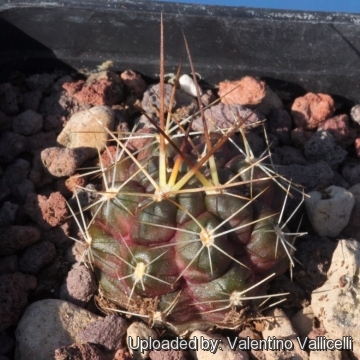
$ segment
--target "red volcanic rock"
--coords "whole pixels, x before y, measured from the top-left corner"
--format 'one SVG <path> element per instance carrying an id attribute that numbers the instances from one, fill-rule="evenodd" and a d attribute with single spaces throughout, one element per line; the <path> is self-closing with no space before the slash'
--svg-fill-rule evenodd
<path id="1" fill-rule="evenodd" d="M 69 83 L 69 82 L 63 84 L 63 88 L 67 90 L 68 94 L 82 104 L 101 105 L 114 105 L 123 99 L 123 85 L 118 75 L 115 73 L 107 71 L 93 74 L 88 77 L 85 83 L 81 80 Z"/>
<path id="2" fill-rule="evenodd" d="M 69 215 L 65 198 L 58 192 L 53 192 L 48 199 L 44 196 L 32 193 L 28 195 L 24 208 L 27 214 L 43 228 L 43 229 L 48 230 L 52 227 L 54 227 L 63 223 Z"/>
<path id="3" fill-rule="evenodd" d="M 345 114 L 341 114 L 328 119 L 322 123 L 318 125 L 318 130 L 325 130 L 331 133 L 334 138 L 338 144 L 345 147 L 350 145 L 354 140 L 356 136 L 356 131 L 350 127 L 349 117 Z"/>
<path id="4" fill-rule="evenodd" d="M 246 76 L 239 80 L 235 81 L 228 81 L 219 83 L 219 96 L 222 97 L 221 102 L 225 104 L 232 105 L 255 106 L 259 104 L 266 96 L 266 85 L 264 82 L 254 78 L 250 76 Z"/>
<path id="5" fill-rule="evenodd" d="M 143 78 L 139 75 L 141 74 L 136 73 L 132 70 L 127 70 L 123 72 L 122 72 L 120 76 L 122 80 L 125 85 L 130 91 L 132 93 L 137 97 L 140 98 L 146 90 L 147 89 L 147 85 Z"/>
<path id="6" fill-rule="evenodd" d="M 319 94 L 311 93 L 307 93 L 305 96 L 296 98 L 292 106 L 291 111 L 292 116 L 295 123 L 297 127 L 302 128 L 307 130 L 316 129 L 319 124 L 327 119 L 334 113 L 335 109 L 334 105 L 334 101 L 329 95 L 325 94 L 317 93 Z"/>

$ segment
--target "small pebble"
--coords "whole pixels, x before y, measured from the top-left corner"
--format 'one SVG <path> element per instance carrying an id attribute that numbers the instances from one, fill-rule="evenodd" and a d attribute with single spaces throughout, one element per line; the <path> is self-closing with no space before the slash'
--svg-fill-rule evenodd
<path id="1" fill-rule="evenodd" d="M 56 248 L 51 242 L 47 241 L 42 241 L 27 248 L 23 255 L 19 260 L 19 264 L 20 270 L 26 273 L 35 274 L 44 266 L 48 264 L 55 258 L 56 254 Z"/>
<path id="2" fill-rule="evenodd" d="M 132 70 L 127 70 L 123 72 L 122 72 L 120 76 L 122 80 L 125 85 L 130 91 L 132 93 L 137 97 L 140 98 L 142 97 L 147 88 L 147 84 L 141 76 L 141 75 L 137 73 Z"/>
<path id="3" fill-rule="evenodd" d="M 35 193 L 35 189 L 34 185 L 32 181 L 27 179 L 23 179 L 20 183 L 17 184 L 12 187 L 12 192 L 15 196 L 18 201 L 22 204 L 26 202 L 27 195 L 30 193 Z"/>
<path id="4" fill-rule="evenodd" d="M 57 145 L 57 137 L 55 132 L 54 131 L 50 131 L 48 132 L 39 132 L 33 135 L 27 137 L 28 145 L 34 155 L 36 152 L 50 147 L 53 147 Z"/>
<path id="5" fill-rule="evenodd" d="M 52 228 L 65 222 L 69 214 L 65 198 L 58 192 L 52 192 L 48 199 L 46 196 L 35 194 L 28 194 L 28 196 L 24 208 L 26 212 L 30 217 L 33 220 L 39 224 L 44 230 L 48 230 Z"/>
<path id="6" fill-rule="evenodd" d="M 4 202 L 2 207 L 0 210 L 0 227 L 11 225 L 14 221 L 15 219 L 16 213 L 19 207 L 18 205 L 7 201 L 8 202 Z"/>
<path id="7" fill-rule="evenodd" d="M 349 123 L 349 119 L 346 114 L 342 114 L 330 118 L 326 120 L 318 126 L 318 131 L 326 131 L 330 133 L 333 137 L 337 144 L 345 148 L 346 147 L 353 143 L 356 136 L 356 130 L 351 128 Z"/>
<path id="8" fill-rule="evenodd" d="M 152 329 L 148 327 L 145 323 L 139 322 L 134 322 L 127 328 L 126 340 L 130 353 L 135 359 L 148 359 L 150 350 L 144 350 L 142 354 L 139 350 L 133 350 L 132 347 L 136 345 L 138 336 L 140 340 L 145 338 L 147 341 L 150 336 L 153 340 L 158 338 L 157 333 Z"/>
<path id="9" fill-rule="evenodd" d="M 112 130 L 114 125 L 114 112 L 109 106 L 95 106 L 89 110 L 85 110 L 78 112 L 71 117 L 57 139 L 58 143 L 68 148 L 89 147 L 94 149 L 92 154 L 97 155 L 97 150 L 102 151 L 107 143 L 108 135 L 107 131 Z"/>
<path id="10" fill-rule="evenodd" d="M 72 95 L 79 103 L 95 105 L 106 105 L 110 106 L 119 103 L 124 97 L 123 88 L 123 84 L 119 77 L 116 73 L 109 71 L 102 71 L 102 72 L 91 74 L 83 85 L 80 91 L 76 92 Z M 66 83 L 62 86 L 65 87 Z"/>
<path id="11" fill-rule="evenodd" d="M 0 301 L 1 305 L 0 310 L 0 333 L 8 328 L 12 325 L 16 324 L 27 303 L 28 296 L 28 292 L 36 287 L 36 278 L 31 275 L 27 275 L 17 272 L 18 273 L 10 274 L 0 275 Z"/>
<path id="12" fill-rule="evenodd" d="M 263 116 L 255 111 L 246 108 L 240 105 L 233 105 L 217 104 L 208 109 L 205 110 L 205 116 L 207 123 L 208 131 L 219 132 L 219 129 L 227 129 L 233 125 L 237 121 L 241 119 L 243 124 L 248 125 L 255 124 L 261 120 L 263 120 Z M 192 130 L 203 132 L 203 122 L 200 116 L 199 116 L 194 119 L 192 126 Z"/>
<path id="13" fill-rule="evenodd" d="M 334 176 L 335 176 L 334 172 L 328 164 L 323 161 L 313 164 L 305 165 L 293 164 L 285 166 L 280 166 L 278 169 L 279 174 L 283 175 L 288 179 L 297 184 L 304 186 L 306 191 L 310 191 L 316 189 L 322 189 L 333 184 Z"/>
<path id="14" fill-rule="evenodd" d="M 28 144 L 26 139 L 24 136 L 8 131 L 4 131 L 0 136 L 0 163 L 9 163 L 14 160 L 17 156 L 28 148 Z"/>
<path id="15" fill-rule="evenodd" d="M 219 83 L 219 95 L 223 104 L 232 105 L 255 106 L 261 103 L 261 101 L 265 98 L 266 94 L 266 83 L 250 76 L 246 76 L 241 79 L 236 81 L 227 81 Z"/>
<path id="16" fill-rule="evenodd" d="M 49 93 L 53 84 L 55 79 L 55 75 L 46 73 L 42 73 L 44 74 L 35 74 L 28 77 L 25 81 L 29 88 L 33 91 L 39 91 L 43 93 Z"/>
<path id="17" fill-rule="evenodd" d="M 356 123 L 360 125 L 360 105 L 356 105 L 352 107 L 350 114 L 351 119 Z"/>
<path id="18" fill-rule="evenodd" d="M 42 97 L 42 95 L 41 91 L 31 91 L 29 92 L 23 93 L 23 102 L 22 104 L 25 110 L 32 110 L 36 112 L 39 108 Z"/>
<path id="19" fill-rule="evenodd" d="M 59 177 L 70 176 L 74 174 L 83 163 L 94 155 L 93 148 L 89 147 L 65 148 L 57 147 L 45 148 L 41 153 L 41 158 L 42 162 L 52 176 Z"/>
<path id="20" fill-rule="evenodd" d="M 69 346 L 63 346 L 60 348 L 55 350 L 55 356 L 54 360 L 108 360 L 109 358 L 104 354 L 95 346 L 91 344 L 80 344 L 76 343 Z"/>
<path id="21" fill-rule="evenodd" d="M 281 143 L 286 144 L 290 144 L 290 138 L 291 126 L 292 122 L 289 113 L 283 109 L 279 108 L 274 110 L 270 113 L 267 124 L 268 122 L 269 131 L 278 137 Z"/>
<path id="22" fill-rule="evenodd" d="M 17 113 L 18 113 L 19 109 L 18 104 L 17 94 L 14 88 L 11 84 L 7 83 L 2 83 L 4 84 L 0 84 L 0 110 L 6 114 L 7 115 L 13 115 Z"/>
<path id="23" fill-rule="evenodd" d="M 183 74 L 179 79 L 179 83 L 181 90 L 192 96 L 197 97 L 197 94 L 196 85 L 193 80 L 193 78 L 186 74 Z M 200 96 L 202 95 L 202 91 L 200 87 L 199 88 L 199 92 Z"/>
<path id="24" fill-rule="evenodd" d="M 13 254 L 37 242 L 40 238 L 40 231 L 34 227 L 28 226 L 20 226 L 15 225 L 8 227 L 4 228 L 0 233 L 0 256 L 5 256 Z"/>
<path id="25" fill-rule="evenodd" d="M 360 161 L 357 159 L 351 158 L 347 158 L 342 166 L 341 170 L 341 174 L 344 179 L 351 185 L 354 185 L 360 182 Z"/>
<path id="26" fill-rule="evenodd" d="M 88 303 L 97 289 L 97 284 L 93 272 L 84 265 L 79 266 L 75 267 L 69 272 L 66 280 L 66 284 L 62 285 L 61 298 L 71 302 L 78 306 L 82 307 Z"/>
<path id="27" fill-rule="evenodd" d="M 107 350 L 111 351 L 116 350 L 122 347 L 122 341 L 125 334 L 128 326 L 126 320 L 119 316 L 115 315 L 110 315 L 100 320 L 90 323 L 84 330 L 80 331 L 78 335 L 80 339 L 84 342 L 90 343 L 103 346 Z"/>
<path id="28" fill-rule="evenodd" d="M 314 163 L 321 161 L 325 161 L 330 165 L 332 169 L 336 169 L 341 162 L 343 162 L 347 154 L 347 152 L 338 145 L 337 146 L 333 137 L 329 132 L 325 131 L 318 131 L 305 143 L 304 150 L 305 156 L 309 162 Z"/>
<path id="29" fill-rule="evenodd" d="M 320 236 L 336 237 L 345 227 L 348 223 L 350 218 L 351 212 L 354 206 L 355 202 L 353 194 L 345 189 L 338 187 L 332 185 L 321 192 L 315 191 L 308 193 L 309 197 L 305 197 L 305 203 L 308 216 L 311 223 L 316 233 Z"/>
<path id="30" fill-rule="evenodd" d="M 333 114 L 335 110 L 334 101 L 328 94 L 322 94 L 308 93 L 302 97 L 296 98 L 291 108 L 291 113 L 294 121 L 297 127 L 308 130 L 316 129 L 318 125 L 327 119 Z"/>
<path id="31" fill-rule="evenodd" d="M 100 319 L 100 317 L 84 309 L 78 307 L 66 301 L 54 299 L 47 299 L 38 301 L 31 304 L 25 311 L 19 323 L 15 332 L 17 344 L 16 349 L 16 353 L 20 359 L 27 359 L 46 360 L 53 359 L 55 350 L 63 346 L 69 346 L 76 342 L 82 343 L 77 336 L 80 330 L 84 329 L 89 323 Z"/>

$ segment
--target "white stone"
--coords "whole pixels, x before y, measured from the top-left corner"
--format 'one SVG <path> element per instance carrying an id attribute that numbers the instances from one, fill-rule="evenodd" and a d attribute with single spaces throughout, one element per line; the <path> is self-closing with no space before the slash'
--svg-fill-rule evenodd
<path id="1" fill-rule="evenodd" d="M 146 341 L 150 338 L 153 340 L 157 339 L 157 333 L 152 329 L 148 327 L 145 323 L 139 322 L 134 322 L 129 326 L 127 330 L 126 339 L 130 354 L 136 359 L 148 359 L 150 350 L 145 350 L 141 352 L 132 348 L 133 346 L 137 346 L 137 337 Z M 131 340 L 131 345 L 130 343 Z"/>
<path id="2" fill-rule="evenodd" d="M 311 223 L 316 233 L 320 236 L 324 236 L 335 237 L 345 228 L 349 221 L 351 213 L 355 203 L 354 197 L 352 193 L 343 188 L 335 186 L 330 186 L 322 192 L 316 191 L 310 192 L 308 197 L 305 198 L 305 203 L 308 216 Z"/>
<path id="3" fill-rule="evenodd" d="M 91 322 L 102 318 L 88 311 L 63 300 L 51 299 L 36 302 L 32 304 L 27 308 L 18 325 L 15 334 L 17 343 L 15 360 L 48 360 L 54 358 L 55 349 L 66 346 L 81 340 L 77 338 L 78 331 L 83 329 Z"/>
<path id="4" fill-rule="evenodd" d="M 94 106 L 92 108 L 78 112 L 71 116 L 71 117 L 62 131 L 58 136 L 57 141 L 59 144 L 69 148 L 86 147 L 93 148 L 96 153 L 96 148 L 100 151 L 104 149 L 108 138 L 108 134 L 107 129 L 111 131 L 114 125 L 114 112 L 109 106 Z"/>
<path id="5" fill-rule="evenodd" d="M 180 88 L 185 92 L 190 95 L 197 97 L 196 85 L 193 80 L 193 78 L 186 74 L 185 74 L 181 76 L 180 75 L 179 82 Z M 202 91 L 200 87 L 199 86 L 199 91 L 200 95 L 202 95 Z"/>
<path id="6" fill-rule="evenodd" d="M 230 348 L 228 340 L 222 336 L 215 334 L 210 334 L 197 330 L 190 335 L 190 340 L 194 339 L 197 340 L 197 351 L 191 351 L 194 359 L 199 360 L 210 360 L 214 359 L 219 360 L 248 360 L 248 355 L 246 352 L 239 349 L 235 351 Z M 211 344 L 213 344 L 213 351 L 211 351 Z M 206 346 L 210 346 L 207 351 Z M 230 340 L 233 341 L 233 339 Z"/>
<path id="7" fill-rule="evenodd" d="M 264 339 L 272 338 L 280 339 L 291 340 L 293 344 L 293 350 L 268 350 L 262 351 L 265 355 L 266 360 L 288 359 L 301 360 L 308 360 L 308 355 L 305 351 L 301 350 L 300 346 L 296 338 L 298 335 L 295 330 L 292 326 L 290 321 L 285 314 L 281 309 L 275 308 L 265 315 L 270 319 L 266 323 L 265 328 L 262 333 Z M 272 320 L 269 318 L 272 317 Z"/>
<path id="8" fill-rule="evenodd" d="M 358 281 L 358 271 L 360 264 L 360 243 L 352 239 L 350 240 L 339 240 L 338 244 L 334 252 L 328 274 L 328 279 L 323 286 L 313 291 L 311 301 L 311 305 L 315 315 L 322 323 L 327 332 L 325 336 L 331 339 L 342 339 L 343 336 L 351 336 L 353 339 L 353 350 L 356 356 L 360 356 L 360 287 Z"/>

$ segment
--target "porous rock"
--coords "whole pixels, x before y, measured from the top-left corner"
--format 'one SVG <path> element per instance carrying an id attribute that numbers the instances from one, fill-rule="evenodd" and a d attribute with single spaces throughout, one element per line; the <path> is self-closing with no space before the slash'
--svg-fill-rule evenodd
<path id="1" fill-rule="evenodd" d="M 111 315 L 97 321 L 91 323 L 83 330 L 79 332 L 78 336 L 82 341 L 102 346 L 109 351 L 116 350 L 122 347 L 122 341 L 127 329 L 127 322 L 121 317 L 115 315 Z"/>
<path id="2" fill-rule="evenodd" d="M 20 270 L 26 273 L 35 274 L 44 266 L 49 263 L 54 259 L 56 255 L 56 251 L 55 247 L 51 242 L 47 241 L 42 241 L 27 248 L 22 256 L 19 261 Z"/>
<path id="3" fill-rule="evenodd" d="M 341 168 L 341 174 L 346 181 L 348 181 L 350 185 L 354 185 L 360 182 L 360 161 L 359 159 L 351 158 L 347 158 L 344 162 Z"/>
<path id="4" fill-rule="evenodd" d="M 265 98 L 266 94 L 266 83 L 250 76 L 246 76 L 241 79 L 234 81 L 227 81 L 219 83 L 219 95 L 223 104 L 232 105 L 255 106 L 259 104 Z"/>
<path id="5" fill-rule="evenodd" d="M 48 199 L 46 196 L 35 194 L 29 194 L 26 202 L 24 206 L 26 213 L 44 229 L 47 230 L 58 225 L 63 223 L 69 215 L 67 206 L 66 201 L 62 195 L 58 192 L 52 192 Z"/>
<path id="6" fill-rule="evenodd" d="M 309 162 L 314 163 L 321 161 L 325 161 L 330 165 L 332 169 L 336 169 L 340 163 L 344 160 L 348 152 L 346 151 L 338 145 L 337 146 L 333 137 L 329 132 L 325 131 L 318 131 L 305 143 L 304 150 L 305 156 Z"/>
<path id="7" fill-rule="evenodd" d="M 23 102 L 22 104 L 24 109 L 26 110 L 30 110 L 37 111 L 39 107 L 42 98 L 42 94 L 41 91 L 31 91 L 23 93 Z"/>
<path id="8" fill-rule="evenodd" d="M 240 105 L 235 105 L 217 104 L 205 110 L 205 118 L 207 123 L 208 131 L 215 132 L 219 132 L 219 129 L 227 129 L 234 125 L 238 119 L 242 125 L 243 124 L 248 125 L 255 124 L 261 120 L 263 120 L 263 116 L 257 112 L 244 107 Z M 199 116 L 194 119 L 192 126 L 192 129 L 196 131 L 204 131 L 203 122 L 200 116 Z"/>
<path id="9" fill-rule="evenodd" d="M 14 222 L 17 210 L 18 210 L 19 206 L 9 201 L 5 202 L 4 202 L 0 210 L 0 227 L 10 225 Z"/>
<path id="10" fill-rule="evenodd" d="M 88 147 L 66 148 L 54 147 L 49 148 L 45 149 L 41 152 L 41 158 L 42 162 L 49 172 L 52 175 L 56 177 L 70 176 L 74 174 L 79 167 L 89 158 L 93 157 L 94 153 L 92 148 Z"/>
<path id="11" fill-rule="evenodd" d="M 73 93 L 72 96 L 80 103 L 95 105 L 106 105 L 110 106 L 118 103 L 122 100 L 123 96 L 123 84 L 119 77 L 116 73 L 109 71 L 102 71 L 102 72 L 91 74 L 81 88 L 81 90 Z M 66 89 L 66 83 L 62 86 Z"/>
<path id="12" fill-rule="evenodd" d="M 31 245 L 37 242 L 40 238 L 40 231 L 34 227 L 28 226 L 24 226 L 12 225 L 14 226 L 4 227 L 0 233 L 0 256 L 10 255 Z"/>
<path id="13" fill-rule="evenodd" d="M 351 336 L 353 340 L 353 349 L 355 356 L 360 356 L 360 334 L 359 330 L 360 316 L 360 309 L 359 302 L 360 296 L 357 287 L 356 269 L 360 267 L 360 246 L 359 242 L 353 239 L 341 239 L 338 243 L 332 258 L 331 265 L 328 274 L 328 279 L 323 286 L 313 291 L 311 299 L 312 308 L 316 317 L 321 321 L 327 333 L 326 337 L 333 339 L 342 339 L 343 336 Z"/>
<path id="14" fill-rule="evenodd" d="M 40 91 L 44 93 L 49 93 L 54 82 L 56 75 L 47 73 L 44 73 L 40 74 L 35 74 L 28 77 L 25 81 L 29 88 L 33 91 Z"/>
<path id="15" fill-rule="evenodd" d="M 310 192 L 308 197 L 305 198 L 305 203 L 308 216 L 311 223 L 316 233 L 320 236 L 336 237 L 345 227 L 349 221 L 351 213 L 355 203 L 354 195 L 345 189 L 332 185 L 321 192 L 317 191 Z"/>
<path id="16" fill-rule="evenodd" d="M 305 165 L 293 164 L 279 167 L 278 170 L 279 173 L 295 183 L 304 186 L 307 191 L 310 191 L 316 189 L 322 189 L 332 184 L 334 177 L 334 172 L 328 164 L 323 161 L 313 164 Z"/>
<path id="17" fill-rule="evenodd" d="M 69 301 L 79 306 L 84 306 L 92 297 L 94 293 L 97 289 L 97 284 L 93 272 L 83 265 L 78 265 L 80 266 L 75 267 L 69 272 L 66 280 L 66 284 L 62 285 L 61 297 L 65 300 Z"/>
<path id="18" fill-rule="evenodd" d="M 14 133 L 9 131 L 4 131 L 0 136 L 0 163 L 9 163 L 18 156 L 21 152 L 26 151 L 28 147 L 26 138 L 22 135 Z"/>
<path id="19" fill-rule="evenodd" d="M 327 273 L 330 267 L 332 255 L 336 246 L 336 242 L 332 241 L 326 237 L 321 237 L 314 235 L 306 235 L 298 238 L 296 245 L 297 253 L 296 257 L 299 262 L 307 265 L 304 267 L 294 267 L 294 278 L 299 285 L 308 293 L 310 293 L 317 288 L 323 285 L 327 278 Z"/>
<path id="20" fill-rule="evenodd" d="M 1 332 L 17 322 L 27 303 L 28 292 L 36 287 L 36 278 L 33 276 L 24 274 L 17 272 L 18 273 L 1 275 L 0 278 L 0 332 Z"/>
<path id="21" fill-rule="evenodd" d="M 4 84 L 0 84 L 0 110 L 6 114 L 7 115 L 11 115 L 16 114 L 19 110 L 18 103 L 17 94 L 14 88 L 11 84 L 7 83 L 2 83 Z"/>
<path id="22" fill-rule="evenodd" d="M 290 144 L 290 140 L 291 122 L 292 124 L 291 118 L 288 112 L 282 108 L 272 109 L 268 119 L 268 123 L 269 131 L 278 137 L 280 141 L 284 144 Z"/>
<path id="23" fill-rule="evenodd" d="M 27 110 L 15 117 L 12 123 L 12 127 L 14 132 L 24 135 L 31 135 L 41 130 L 43 125 L 43 116 L 37 113 L 33 110 L 29 109 L 30 110 Z"/>
<path id="24" fill-rule="evenodd" d="M 31 180 L 25 179 L 23 179 L 20 183 L 16 184 L 12 187 L 12 192 L 18 201 L 22 204 L 26 202 L 27 195 L 30 193 L 35 193 L 35 188 L 34 184 Z"/>
<path id="25" fill-rule="evenodd" d="M 296 98 L 291 108 L 291 113 L 294 121 L 297 127 L 309 130 L 317 128 L 318 124 L 324 121 L 332 115 L 335 110 L 334 101 L 329 95 L 325 94 L 317 93 L 319 94 L 312 93 L 308 93 L 301 97 Z"/>
<path id="26" fill-rule="evenodd" d="M 76 342 L 81 342 L 77 335 L 79 331 L 83 329 L 90 323 L 101 318 L 90 312 L 65 301 L 53 299 L 48 299 L 35 302 L 28 307 L 22 317 L 18 325 L 15 333 L 17 342 L 16 355 L 16 359 L 27 359 L 48 360 L 53 358 L 55 350 L 63 346 L 68 346 Z"/>
<path id="27" fill-rule="evenodd" d="M 342 147 L 346 147 L 353 143 L 356 136 L 356 130 L 350 127 L 349 119 L 346 114 L 341 114 L 330 118 L 326 120 L 318 126 L 318 131 L 327 131 L 332 135 L 335 140 L 337 144 L 341 145 Z"/>
<path id="28" fill-rule="evenodd" d="M 314 132 L 315 131 L 309 130 L 305 130 L 301 128 L 296 128 L 292 130 L 290 134 L 291 142 L 292 146 L 294 146 L 298 148 L 303 147 L 306 142 L 313 136 Z"/>
<path id="29" fill-rule="evenodd" d="M 91 344 L 73 344 L 69 346 L 63 346 L 60 348 L 55 350 L 55 360 L 108 360 L 109 358 L 104 354 L 95 346 Z"/>
<path id="30" fill-rule="evenodd" d="M 80 111 L 71 116 L 71 117 L 61 133 L 59 135 L 57 139 L 58 143 L 68 148 L 89 147 L 94 149 L 94 154 L 96 154 L 97 150 L 102 151 L 106 144 L 108 136 L 108 131 L 112 131 L 114 124 L 114 112 L 109 106 L 93 106 L 91 109 Z"/>
<path id="31" fill-rule="evenodd" d="M 152 360 L 190 360 L 189 356 L 182 350 L 151 350 L 149 354 L 149 358 Z"/>

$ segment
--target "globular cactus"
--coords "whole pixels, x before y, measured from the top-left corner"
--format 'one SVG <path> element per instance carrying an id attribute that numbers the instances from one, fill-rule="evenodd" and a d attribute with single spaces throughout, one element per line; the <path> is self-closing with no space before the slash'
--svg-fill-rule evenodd
<path id="1" fill-rule="evenodd" d="M 271 165 L 267 153 L 257 158 L 253 154 L 246 138 L 247 128 L 243 120 L 234 115 L 233 127 L 208 133 L 203 112 L 204 134 L 193 134 L 191 128 L 191 118 L 178 122 L 172 118 L 171 105 L 165 112 L 163 80 L 160 89 L 161 104 L 159 121 L 153 121 L 153 132 L 142 133 L 133 131 L 129 134 L 108 134 L 118 149 L 111 165 L 101 166 L 103 189 L 90 207 L 91 221 L 82 231 L 87 246 L 85 260 L 96 272 L 102 296 L 120 307 L 121 311 L 149 319 L 156 324 L 167 325 L 179 333 L 186 329 L 203 329 L 214 325 L 229 328 L 236 326 L 244 319 L 246 307 L 271 297 L 265 293 L 268 282 L 276 275 L 284 272 L 292 261 L 294 237 L 299 234 L 289 232 L 284 216 L 286 200 L 294 187 L 291 183 L 277 174 Z M 136 137 L 144 136 L 142 149 L 130 150 L 129 142 Z M 291 215 L 299 208 L 301 201 Z"/>

